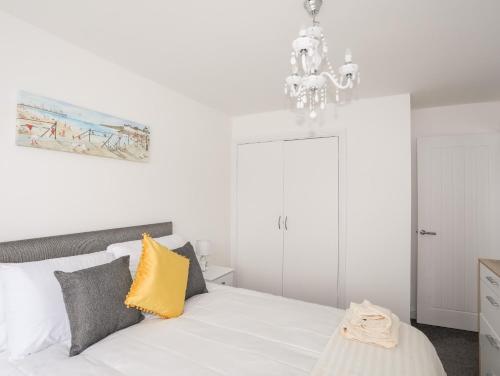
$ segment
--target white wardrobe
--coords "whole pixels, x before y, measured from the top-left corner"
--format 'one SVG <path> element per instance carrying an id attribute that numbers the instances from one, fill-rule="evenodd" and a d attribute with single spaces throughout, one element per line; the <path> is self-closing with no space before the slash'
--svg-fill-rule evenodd
<path id="1" fill-rule="evenodd" d="M 325 305 L 337 306 L 338 294 L 339 222 L 339 146 L 337 136 L 298 140 L 265 142 L 239 145 L 237 162 L 236 257 L 235 263 L 238 286 Z"/>

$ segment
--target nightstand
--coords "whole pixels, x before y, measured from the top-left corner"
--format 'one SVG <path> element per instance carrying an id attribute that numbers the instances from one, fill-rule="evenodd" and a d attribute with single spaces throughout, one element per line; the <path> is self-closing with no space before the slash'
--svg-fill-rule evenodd
<path id="1" fill-rule="evenodd" d="M 234 269 L 227 267 L 220 266 L 214 265 L 209 265 L 206 270 L 203 274 L 205 279 L 205 281 L 222 285 L 233 286 L 233 279 Z"/>

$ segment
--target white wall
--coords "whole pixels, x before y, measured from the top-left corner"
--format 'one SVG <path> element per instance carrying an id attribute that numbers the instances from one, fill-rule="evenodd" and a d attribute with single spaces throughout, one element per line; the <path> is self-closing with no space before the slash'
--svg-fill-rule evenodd
<path id="1" fill-rule="evenodd" d="M 438 107 L 414 110 L 412 112 L 412 290 L 411 305 L 412 315 L 416 315 L 417 287 L 417 257 L 418 237 L 416 233 L 418 224 L 417 160 L 416 151 L 416 141 L 418 137 L 452 135 L 468 134 L 489 133 L 500 132 L 500 102 L 495 102 L 468 104 Z"/>
<path id="2" fill-rule="evenodd" d="M 10 16 L 0 12 L 0 241 L 173 220 L 175 230 L 192 239 L 207 238 L 214 242 L 214 262 L 227 263 L 229 238 L 230 120 L 226 115 L 190 100 L 146 79 L 142 78 Z M 151 161 L 146 164 L 20 147 L 15 146 L 16 93 L 21 89 L 150 125 L 152 130 Z"/>
<path id="3" fill-rule="evenodd" d="M 298 123 L 297 117 L 289 111 L 279 111 L 238 117 L 233 119 L 233 144 L 243 140 L 271 137 L 281 134 L 304 136 L 314 136 L 330 131 L 345 131 L 346 149 L 347 196 L 346 215 L 346 263 L 345 298 L 347 302 L 369 299 L 373 302 L 390 308 L 405 321 L 409 321 L 410 307 L 410 267 L 411 245 L 410 225 L 411 213 L 411 166 L 410 101 L 409 94 L 368 100 L 360 100 L 339 108 L 329 106 L 324 117 L 319 125 L 313 126 Z M 233 151 L 233 167 L 235 155 Z"/>

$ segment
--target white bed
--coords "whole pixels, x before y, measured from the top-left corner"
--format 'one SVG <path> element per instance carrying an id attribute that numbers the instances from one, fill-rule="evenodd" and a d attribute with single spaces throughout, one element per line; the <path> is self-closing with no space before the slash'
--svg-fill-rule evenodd
<path id="1" fill-rule="evenodd" d="M 80 355 L 72 358 L 68 358 L 68 348 L 59 344 L 18 362 L 9 362 L 4 354 L 0 354 L 0 376 L 63 376 L 94 375 L 111 376 L 154 375 L 185 376 L 191 375 L 210 376 L 281 375 L 286 376 L 309 375 L 321 357 L 320 366 L 331 362 L 330 366 L 336 376 L 350 375 L 365 376 L 413 375 L 440 376 L 445 374 L 433 347 L 424 335 L 415 329 L 403 324 L 401 331 L 401 343 L 396 349 L 390 350 L 348 341 L 335 334 L 344 312 L 337 309 L 301 302 L 247 290 L 209 284 L 209 293 L 194 297 L 187 301 L 184 315 L 177 319 L 165 320 L 150 317 L 139 324 L 116 333 L 92 346 Z"/>

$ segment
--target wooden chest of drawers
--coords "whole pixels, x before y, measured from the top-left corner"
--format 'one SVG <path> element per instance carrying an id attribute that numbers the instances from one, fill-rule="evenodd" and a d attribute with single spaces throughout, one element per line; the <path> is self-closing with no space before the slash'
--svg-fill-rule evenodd
<path id="1" fill-rule="evenodd" d="M 480 320 L 480 362 L 481 376 L 500 376 L 500 339 L 499 335 L 500 331 L 500 261 L 480 259 L 480 281 L 479 285 L 480 291 L 480 300 L 479 304 Z"/>

